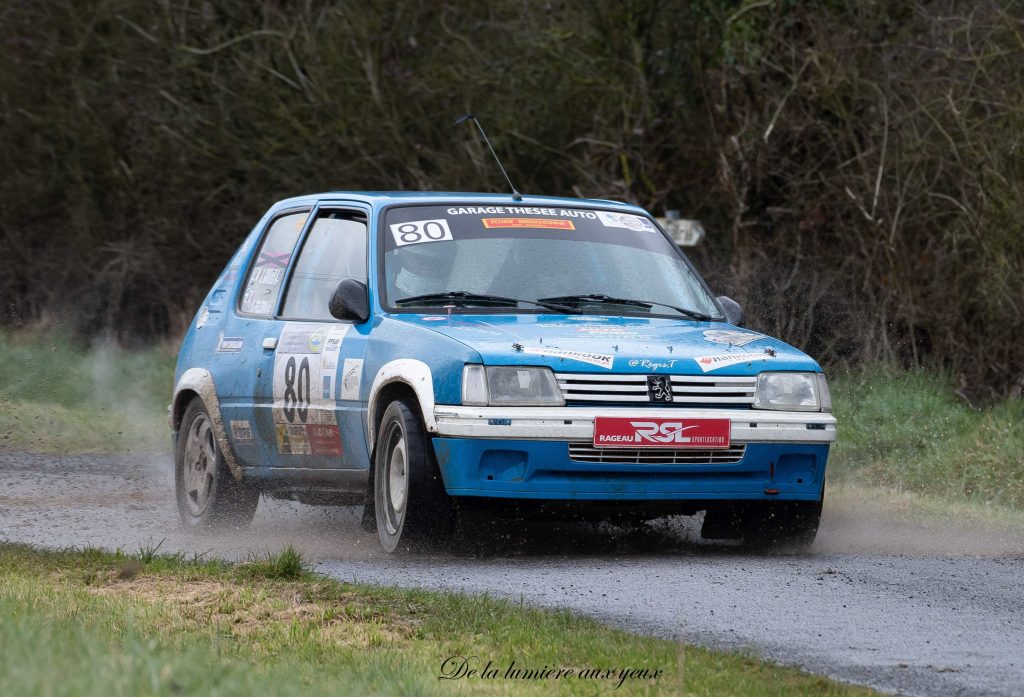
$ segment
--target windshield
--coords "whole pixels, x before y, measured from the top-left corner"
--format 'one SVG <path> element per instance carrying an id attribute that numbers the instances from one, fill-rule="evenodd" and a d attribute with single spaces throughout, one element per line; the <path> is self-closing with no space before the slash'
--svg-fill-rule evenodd
<path id="1" fill-rule="evenodd" d="M 419 297 L 459 292 L 458 307 L 474 306 L 473 295 L 497 296 L 531 303 L 551 297 L 577 311 L 611 314 L 652 314 L 684 316 L 680 309 L 717 318 L 721 312 L 676 248 L 646 216 L 586 209 L 521 206 L 448 205 L 395 207 L 387 211 L 382 234 L 385 306 L 439 307 L 450 303 L 447 299 Z M 618 298 L 654 304 L 648 308 L 609 302 Z M 570 300 L 567 296 L 605 296 Z"/>

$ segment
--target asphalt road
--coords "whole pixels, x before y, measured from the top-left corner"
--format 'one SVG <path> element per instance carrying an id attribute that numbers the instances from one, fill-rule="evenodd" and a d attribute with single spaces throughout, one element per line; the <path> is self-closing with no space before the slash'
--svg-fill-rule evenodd
<path id="1" fill-rule="evenodd" d="M 799 555 L 760 556 L 698 542 L 693 519 L 666 520 L 638 531 L 548 524 L 487 526 L 479 519 L 461 537 L 452 554 L 392 559 L 379 551 L 375 535 L 360 531 L 358 508 L 320 508 L 263 500 L 252 527 L 239 535 L 191 537 L 177 528 L 170 463 L 166 456 L 48 456 L 0 452 L 0 539 L 50 546 L 92 546 L 133 551 L 148 547 L 240 558 L 293 544 L 316 562 L 319 571 L 344 580 L 489 593 L 544 606 L 568 608 L 627 629 L 722 648 L 739 649 L 836 678 L 907 695 L 1024 695 L 1024 539 L 1018 534 L 966 527 L 956 521 L 914 522 L 894 516 L 828 511 L 813 552 Z"/>

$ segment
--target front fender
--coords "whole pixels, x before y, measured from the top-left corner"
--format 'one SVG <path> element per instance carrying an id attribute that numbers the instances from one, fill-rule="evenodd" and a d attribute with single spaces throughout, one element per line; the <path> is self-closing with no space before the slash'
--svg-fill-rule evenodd
<path id="1" fill-rule="evenodd" d="M 203 402 L 213 422 L 213 430 L 218 446 L 233 477 L 240 482 L 242 478 L 242 471 L 229 444 L 224 426 L 214 380 L 211 372 L 200 368 L 190 368 L 184 372 L 175 387 L 170 415 L 172 431 L 177 432 L 180 426 L 180 416 L 186 407 L 184 401 L 191 392 L 197 394 Z"/>
<path id="2" fill-rule="evenodd" d="M 415 359 L 397 359 L 387 363 L 378 370 L 371 386 L 367 414 L 367 443 L 372 454 L 375 438 L 374 417 L 381 392 L 387 385 L 398 382 L 409 386 L 416 395 L 427 432 L 434 433 L 438 430 L 434 414 L 435 398 L 431 369 L 423 362 Z"/>

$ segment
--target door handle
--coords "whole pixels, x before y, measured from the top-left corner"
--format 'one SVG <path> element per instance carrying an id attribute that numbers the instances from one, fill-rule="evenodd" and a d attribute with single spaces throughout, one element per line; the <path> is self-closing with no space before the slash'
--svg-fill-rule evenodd
<path id="1" fill-rule="evenodd" d="M 262 348 L 266 350 L 272 350 L 276 349 L 279 340 L 275 337 L 265 337 L 262 343 Z"/>

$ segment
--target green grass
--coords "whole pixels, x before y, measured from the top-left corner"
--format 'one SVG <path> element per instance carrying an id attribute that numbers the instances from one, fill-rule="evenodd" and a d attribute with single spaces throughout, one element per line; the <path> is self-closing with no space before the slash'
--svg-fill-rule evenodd
<path id="1" fill-rule="evenodd" d="M 240 565 L 176 556 L 110 554 L 96 550 L 47 552 L 0 543 L 0 667 L 5 695 L 99 696 L 182 695 L 407 695 L 462 694 L 829 695 L 867 695 L 875 693 L 737 655 L 707 651 L 664 640 L 633 636 L 563 612 L 535 610 L 488 598 L 343 584 L 309 574 L 294 551 Z M 439 680 L 442 663 L 450 656 L 478 656 L 505 669 L 513 659 L 518 667 L 607 668 L 644 667 L 663 671 L 657 679 L 628 679 L 616 690 L 617 679 L 512 680 L 503 678 Z"/>
<path id="2" fill-rule="evenodd" d="M 42 452 L 122 452 L 132 450 L 169 450 L 169 439 L 166 412 L 173 386 L 174 350 L 168 347 L 126 350 L 110 342 L 98 342 L 88 346 L 56 335 L 31 332 L 13 334 L 0 332 L 0 448 L 16 448 Z"/>
<path id="3" fill-rule="evenodd" d="M 839 484 L 864 484 L 901 492 L 907 491 L 947 501 L 1024 509 L 1024 400 L 1010 400 L 975 409 L 956 396 L 952 378 L 936 372 L 874 369 L 834 377 L 831 383 L 835 414 L 839 422 L 839 437 L 829 462 L 829 480 Z"/>

